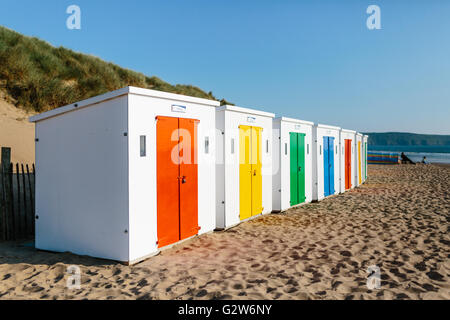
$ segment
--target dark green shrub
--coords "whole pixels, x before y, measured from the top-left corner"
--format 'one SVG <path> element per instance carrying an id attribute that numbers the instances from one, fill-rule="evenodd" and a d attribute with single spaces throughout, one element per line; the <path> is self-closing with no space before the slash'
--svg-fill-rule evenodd
<path id="1" fill-rule="evenodd" d="M 62 47 L 57 48 L 37 38 L 27 37 L 6 28 L 0 26 L 0 79 L 4 89 L 10 96 L 16 100 L 18 105 L 23 108 L 40 112 L 52 109 L 127 86 L 134 86 L 216 100 L 211 91 L 207 93 L 197 87 L 189 85 L 172 85 L 154 76 L 148 77 L 141 73 L 122 68 L 112 63 L 106 62 L 96 57 L 75 52 Z"/>

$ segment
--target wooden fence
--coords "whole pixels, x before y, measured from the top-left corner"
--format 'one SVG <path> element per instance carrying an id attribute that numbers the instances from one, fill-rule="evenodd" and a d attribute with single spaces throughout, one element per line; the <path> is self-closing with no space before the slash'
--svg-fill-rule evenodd
<path id="1" fill-rule="evenodd" d="M 35 205 L 34 201 L 35 195 L 35 167 L 33 163 L 30 167 L 28 164 L 14 164 L 10 162 L 11 149 L 2 147 L 0 170 L 0 240 L 11 240 L 26 239 L 34 237 L 35 209 Z"/>

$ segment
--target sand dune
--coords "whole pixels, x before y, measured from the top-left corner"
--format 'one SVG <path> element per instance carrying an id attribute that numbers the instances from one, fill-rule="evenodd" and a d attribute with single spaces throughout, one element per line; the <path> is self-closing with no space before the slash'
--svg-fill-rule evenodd
<path id="1" fill-rule="evenodd" d="M 34 123 L 29 123 L 28 119 L 32 114 L 28 113 L 21 109 L 16 108 L 15 106 L 5 100 L 2 94 L 0 92 L 0 147 L 12 147 L 12 152 L 11 161 L 15 163 L 17 162 L 27 164 L 32 164 L 35 160 L 35 138 Z"/>
<path id="2" fill-rule="evenodd" d="M 366 184 L 350 192 L 279 214 L 267 215 L 225 231 L 203 235 L 176 246 L 135 266 L 126 266 L 107 261 L 73 255 L 39 252 L 30 247 L 0 243 L 0 299 L 81 299 L 85 298 L 94 299 L 450 299 L 450 234 L 449 230 L 450 212 L 450 169 L 431 165 L 369 166 L 369 178 Z M 80 266 L 82 273 L 81 289 L 70 290 L 65 287 L 67 277 L 66 268 L 72 264 Z M 367 269 L 371 265 L 379 265 L 381 274 L 381 289 L 369 290 L 366 285 Z"/>

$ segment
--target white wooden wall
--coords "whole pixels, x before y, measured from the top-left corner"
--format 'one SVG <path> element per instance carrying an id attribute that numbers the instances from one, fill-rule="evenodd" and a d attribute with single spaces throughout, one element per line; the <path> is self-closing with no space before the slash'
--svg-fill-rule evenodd
<path id="1" fill-rule="evenodd" d="M 223 128 L 223 142 L 219 143 L 223 145 L 224 165 L 225 166 L 216 166 L 219 171 L 223 167 L 224 174 L 219 173 L 217 177 L 222 177 L 224 181 L 218 180 L 217 194 L 218 192 L 217 228 L 221 229 L 230 227 L 241 222 L 239 216 L 240 206 L 239 179 L 239 125 L 245 125 L 259 127 L 263 128 L 262 135 L 262 197 L 263 213 L 272 213 L 272 117 L 252 113 L 251 109 L 241 108 L 244 111 L 234 111 L 225 109 L 222 107 L 218 109 L 217 121 L 222 122 L 218 124 L 219 128 Z M 232 140 L 234 140 L 234 153 L 231 153 Z M 269 148 L 267 153 L 266 146 L 267 142 Z M 249 123 L 249 116 L 253 120 Z M 219 206 L 223 205 L 223 209 Z"/>
<path id="2" fill-rule="evenodd" d="M 313 155 L 313 147 L 312 130 L 313 124 L 298 120 L 293 119 L 285 120 L 278 118 L 273 120 L 273 142 L 274 148 L 273 165 L 274 169 L 273 182 L 273 210 L 278 211 L 282 211 L 291 207 L 290 202 L 290 132 L 297 132 L 305 134 L 305 203 L 312 202 L 313 172 Z"/>
<path id="3" fill-rule="evenodd" d="M 320 200 L 324 198 L 324 175 L 323 142 L 323 137 L 326 136 L 334 137 L 334 151 L 333 149 L 334 157 L 334 185 L 335 193 L 333 194 L 338 194 L 340 190 L 340 159 L 339 148 L 340 134 L 339 132 L 340 128 L 334 127 L 323 127 L 316 125 L 313 130 L 315 130 L 314 139 L 315 137 L 315 149 L 314 147 L 315 156 L 313 160 L 315 163 L 316 169 L 314 183 L 313 188 L 315 188 L 313 195 L 313 200 Z"/>
<path id="4" fill-rule="evenodd" d="M 36 214 L 39 218 L 36 222 L 36 248 L 45 250 L 63 252 L 68 251 L 82 255 L 87 255 L 128 262 L 129 254 L 129 229 L 128 204 L 128 140 L 124 133 L 128 131 L 127 112 L 127 95 L 86 107 L 36 122 L 36 136 L 39 140 L 36 145 Z"/>

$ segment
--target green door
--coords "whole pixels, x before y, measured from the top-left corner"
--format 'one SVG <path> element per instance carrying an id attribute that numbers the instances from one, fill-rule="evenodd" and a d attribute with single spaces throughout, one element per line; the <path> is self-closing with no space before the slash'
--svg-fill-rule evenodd
<path id="1" fill-rule="evenodd" d="M 296 205 L 305 201 L 305 134 L 291 132 L 290 135 L 290 202 L 291 206 Z"/>
<path id="2" fill-rule="evenodd" d="M 299 184 L 298 190 L 299 194 L 298 192 L 299 203 L 301 203 L 305 202 L 305 134 L 300 134 L 299 132 L 298 137 L 297 149 L 298 151 L 298 186 Z"/>
<path id="3" fill-rule="evenodd" d="M 299 204 L 298 189 L 299 184 L 298 181 L 299 176 L 298 171 L 298 137 L 296 132 L 290 132 L 290 204 L 291 206 Z"/>

